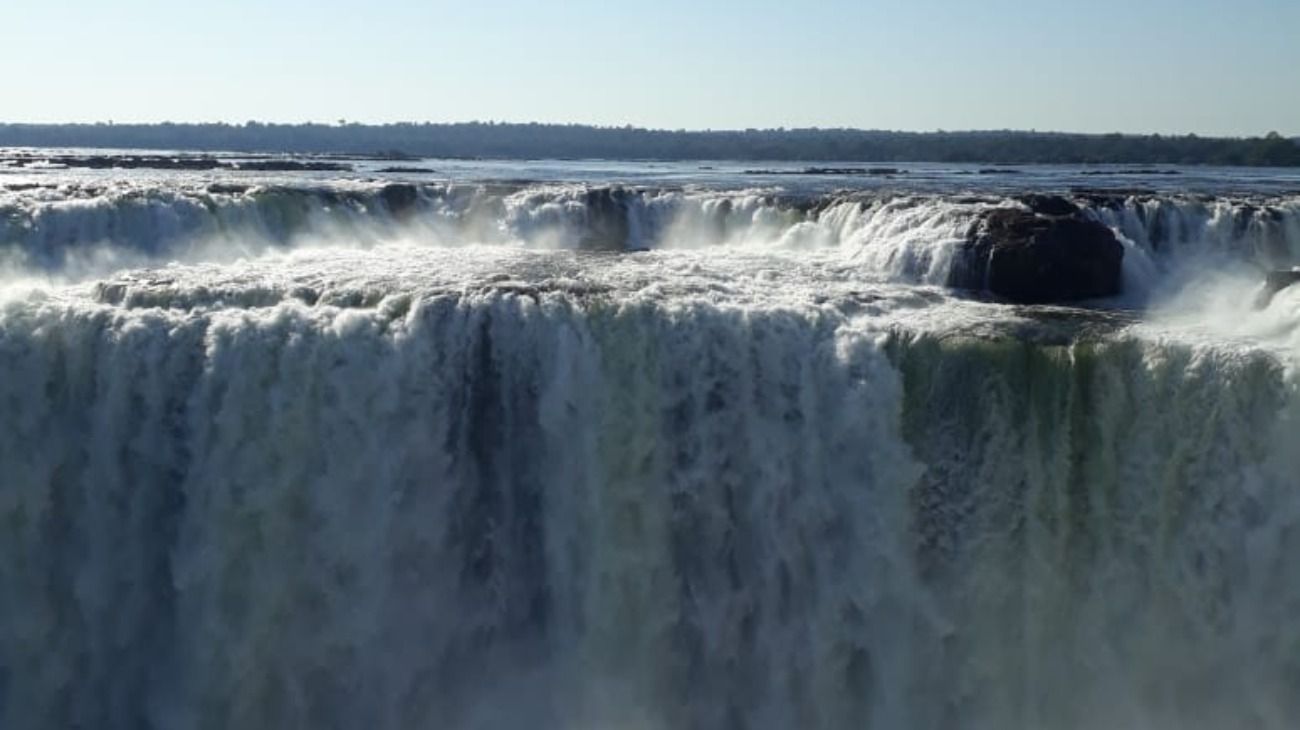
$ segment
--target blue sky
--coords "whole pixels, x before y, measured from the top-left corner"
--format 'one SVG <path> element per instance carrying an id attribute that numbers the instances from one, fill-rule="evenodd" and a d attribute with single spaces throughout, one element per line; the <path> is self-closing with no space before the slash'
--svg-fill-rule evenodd
<path id="1" fill-rule="evenodd" d="M 1140 0 L 939 2 L 934 0 L 839 0 L 800 3 L 757 0 L 595 2 L 355 0 L 226 0 L 220 3 L 146 0 L 0 0 L 0 121 L 29 121 L 389 121 L 532 120 L 684 128 L 831 126 L 917 130 L 1002 128 L 1217 134 L 1300 133 L 1300 0 Z"/>

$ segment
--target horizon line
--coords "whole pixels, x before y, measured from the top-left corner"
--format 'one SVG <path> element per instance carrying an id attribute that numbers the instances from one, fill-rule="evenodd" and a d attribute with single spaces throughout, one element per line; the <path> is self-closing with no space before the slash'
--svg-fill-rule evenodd
<path id="1" fill-rule="evenodd" d="M 112 126 L 135 127 L 197 126 L 223 126 L 241 128 L 260 126 L 290 127 L 305 126 L 341 129 L 354 128 L 416 126 L 447 127 L 463 126 L 576 127 L 600 130 L 620 130 L 674 134 L 712 134 L 785 133 L 809 131 L 831 131 L 882 134 L 913 135 L 1013 134 L 1091 137 L 1121 136 L 1126 137 L 1155 137 L 1239 140 L 1262 139 L 1273 133 L 1287 139 L 1300 139 L 1300 132 L 1288 133 L 1273 129 L 1252 134 L 1206 134 L 1189 131 L 1184 132 L 1086 131 L 1048 130 L 1033 128 L 979 128 L 957 129 L 938 128 L 929 130 L 876 128 L 848 126 L 695 127 L 671 128 L 630 124 L 607 124 L 580 122 L 484 120 L 438 121 L 429 120 L 417 121 L 409 120 L 376 122 L 341 119 L 333 121 L 304 120 L 299 121 L 257 120 L 234 121 L 218 120 L 194 121 L 120 121 L 112 119 L 89 121 L 0 121 L 0 127 L 99 127 Z"/>

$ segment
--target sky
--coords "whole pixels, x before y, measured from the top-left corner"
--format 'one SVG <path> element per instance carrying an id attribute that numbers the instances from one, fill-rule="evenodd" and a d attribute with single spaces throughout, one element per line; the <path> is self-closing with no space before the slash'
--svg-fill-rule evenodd
<path id="1" fill-rule="evenodd" d="M 1300 134 L 1300 0 L 1137 0 L 940 2 L 936 0 L 630 0 L 459 0 L 259 0 L 189 1 L 179 0 L 0 0 L 0 122 L 307 121 L 536 121 L 699 129 L 812 126 L 910 130 L 1008 129 L 1220 135 Z"/>

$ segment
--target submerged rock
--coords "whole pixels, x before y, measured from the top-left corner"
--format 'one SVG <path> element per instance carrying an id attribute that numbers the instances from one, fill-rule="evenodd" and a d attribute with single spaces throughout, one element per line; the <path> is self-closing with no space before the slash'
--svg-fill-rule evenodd
<path id="1" fill-rule="evenodd" d="M 951 274 L 949 284 L 961 288 L 981 290 L 1017 303 L 1056 303 L 1114 296 L 1120 293 L 1124 248 L 1107 226 L 1083 216 L 1075 204 L 1065 199 L 1051 196 L 1034 196 L 1021 202 L 1029 209 L 1001 208 L 987 211 L 972 228 L 962 253 Z"/>

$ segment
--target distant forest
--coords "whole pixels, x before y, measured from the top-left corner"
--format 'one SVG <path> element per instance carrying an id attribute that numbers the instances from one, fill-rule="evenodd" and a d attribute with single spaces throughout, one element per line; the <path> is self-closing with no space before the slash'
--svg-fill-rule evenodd
<path id="1" fill-rule="evenodd" d="M 243 124 L 0 124 L 0 146 L 77 147 L 291 153 L 378 154 L 394 157 L 495 158 L 582 158 L 688 160 L 920 162 L 1097 164 L 1108 163 L 1273 166 L 1300 166 L 1300 144 L 1276 133 L 1250 138 L 1108 134 L 1094 135 L 1014 131 L 946 132 L 900 132 L 845 129 L 755 129 L 728 131 L 653 130 L 629 127 L 478 122 L 447 124 L 275 124 L 250 122 Z"/>

